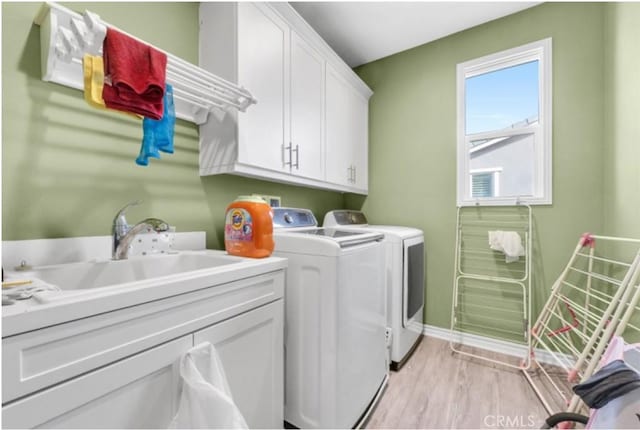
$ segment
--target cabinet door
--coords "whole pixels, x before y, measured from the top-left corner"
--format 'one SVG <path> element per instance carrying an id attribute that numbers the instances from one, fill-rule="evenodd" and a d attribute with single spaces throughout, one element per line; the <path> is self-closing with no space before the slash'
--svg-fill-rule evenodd
<path id="1" fill-rule="evenodd" d="M 351 185 L 352 155 L 350 140 L 346 133 L 350 129 L 349 125 L 350 117 L 348 86 L 333 69 L 329 64 L 326 68 L 326 175 L 327 181 L 343 185 Z"/>
<path id="2" fill-rule="evenodd" d="M 324 120 L 324 59 L 307 43 L 292 30 L 291 35 L 291 122 L 290 122 L 292 154 L 289 162 L 291 166 L 291 172 L 296 175 L 317 179 L 324 179 L 324 150 L 323 146 Z"/>
<path id="3" fill-rule="evenodd" d="M 327 152 L 326 167 L 326 177 L 327 181 L 356 188 L 362 183 L 366 191 L 367 170 L 366 153 L 368 142 L 367 126 L 368 118 L 368 102 L 351 86 L 338 75 L 331 67 L 327 64 L 326 81 L 326 146 Z M 358 176 L 361 180 L 357 183 Z"/>
<path id="4" fill-rule="evenodd" d="M 57 428 L 167 428 L 177 410 L 179 399 L 179 362 L 182 355 L 193 346 L 193 337 L 189 335 L 172 341 L 84 375 L 4 406 L 2 412 L 3 428 L 30 428 L 34 427 Z"/>
<path id="5" fill-rule="evenodd" d="M 209 342 L 213 344 L 219 353 L 234 400 L 250 428 L 283 428 L 284 387 L 283 300 L 279 300 L 195 333 L 193 343 Z"/>
<path id="6" fill-rule="evenodd" d="M 279 171 L 284 171 L 284 144 L 289 141 L 289 131 L 285 127 L 289 120 L 289 84 L 289 29 L 285 22 L 281 20 L 275 12 L 266 6 L 253 3 L 239 2 L 238 7 L 238 83 L 251 91 L 258 103 L 249 107 L 245 113 L 238 113 L 239 144 L 237 161 L 254 166 Z"/>
<path id="7" fill-rule="evenodd" d="M 354 168 L 353 175 L 353 185 L 360 190 L 367 191 L 368 187 L 368 100 L 354 91 L 351 95 L 353 104 L 353 151 Z"/>

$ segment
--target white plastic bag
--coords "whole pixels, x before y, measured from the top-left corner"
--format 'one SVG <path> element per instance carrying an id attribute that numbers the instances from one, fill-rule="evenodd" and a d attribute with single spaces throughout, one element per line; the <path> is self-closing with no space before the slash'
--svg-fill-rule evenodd
<path id="1" fill-rule="evenodd" d="M 220 428 L 248 429 L 248 427 L 244 418 L 232 399 L 231 393 L 221 361 L 215 349 L 211 343 L 206 342 L 198 345 L 189 350 L 180 360 L 180 374 L 182 381 L 182 392 L 177 413 L 168 428 L 175 429 Z"/>

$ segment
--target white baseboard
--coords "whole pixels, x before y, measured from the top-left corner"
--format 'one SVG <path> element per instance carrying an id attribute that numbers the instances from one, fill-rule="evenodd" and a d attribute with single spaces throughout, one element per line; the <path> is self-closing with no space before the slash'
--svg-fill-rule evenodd
<path id="1" fill-rule="evenodd" d="M 520 358 L 526 357 L 528 348 L 524 345 L 506 341 L 478 335 L 460 332 L 453 332 L 449 329 L 423 324 L 422 331 L 424 335 L 448 341 L 453 341 L 465 345 Z M 573 358 L 564 354 L 556 353 L 557 358 L 551 353 L 545 350 L 539 349 L 534 349 L 534 355 L 538 362 L 554 365 L 560 365 L 559 360 L 563 360 L 564 365 L 570 364 L 574 362 Z"/>

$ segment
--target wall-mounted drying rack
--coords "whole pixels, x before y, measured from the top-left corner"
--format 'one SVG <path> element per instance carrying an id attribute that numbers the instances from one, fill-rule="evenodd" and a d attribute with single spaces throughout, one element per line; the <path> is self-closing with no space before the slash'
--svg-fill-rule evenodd
<path id="1" fill-rule="evenodd" d="M 42 79 L 77 89 L 84 90 L 82 63 L 82 58 L 85 53 L 96 55 L 102 55 L 102 40 L 108 26 L 144 43 L 142 40 L 104 22 L 94 13 L 87 11 L 82 15 L 55 3 L 48 2 L 43 4 L 34 21 L 40 27 Z M 174 87 L 174 103 L 177 117 L 200 125 L 207 121 L 208 114 L 213 108 L 228 109 L 236 109 L 244 112 L 250 105 L 257 102 L 249 91 L 162 50 L 155 48 L 167 55 L 166 81 Z"/>

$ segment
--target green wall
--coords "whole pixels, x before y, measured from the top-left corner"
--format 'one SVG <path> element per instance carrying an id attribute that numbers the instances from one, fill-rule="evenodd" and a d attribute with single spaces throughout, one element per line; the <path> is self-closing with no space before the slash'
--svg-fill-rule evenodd
<path id="1" fill-rule="evenodd" d="M 611 3 L 606 7 L 605 22 L 605 65 L 606 69 L 605 92 L 604 178 L 604 217 L 606 234 L 640 238 L 640 24 L 640 3 Z"/>
<path id="2" fill-rule="evenodd" d="M 640 237 L 640 157 L 638 107 L 640 102 L 639 3 L 548 3 L 363 66 L 356 70 L 375 92 L 370 105 L 370 195 L 365 197 L 314 190 L 226 175 L 198 177 L 198 133 L 195 125 L 178 120 L 175 141 L 176 152 L 143 168 L 134 164 L 140 146 L 141 124 L 122 115 L 94 110 L 85 104 L 79 91 L 41 81 L 39 27 L 31 23 L 41 3 L 2 3 L 2 75 L 2 240 L 108 235 L 115 212 L 129 200 L 144 199 L 144 205 L 130 210 L 131 222 L 151 215 L 165 219 L 182 231 L 206 230 L 209 248 L 221 248 L 224 208 L 236 195 L 254 192 L 281 195 L 284 205 L 310 207 L 321 220 L 327 210 L 346 206 L 365 210 L 372 222 L 415 226 L 424 230 L 427 243 L 426 323 L 443 327 L 449 326 L 455 235 L 456 108 L 455 103 L 455 66 L 460 62 L 547 37 L 553 37 L 553 206 L 535 206 L 535 297 L 538 307 L 546 298 L 550 285 L 564 265 L 581 232 L 589 231 Z M 197 63 L 197 3 L 71 3 L 68 8 L 95 11 L 107 21 L 189 61 Z"/>
<path id="3" fill-rule="evenodd" d="M 548 37 L 553 37 L 553 205 L 534 207 L 534 303 L 538 309 L 547 297 L 550 286 L 566 263 L 582 232 L 603 232 L 603 171 L 602 167 L 603 115 L 603 4 L 547 3 L 413 49 L 362 66 L 356 71 L 374 91 L 370 106 L 370 195 L 365 199 L 350 197 L 345 200 L 348 207 L 363 207 L 372 223 L 405 224 L 421 228 L 425 232 L 427 263 L 425 324 L 449 327 L 453 277 L 456 205 L 456 65 L 461 62 Z"/>
<path id="4" fill-rule="evenodd" d="M 134 161 L 138 154 L 142 132 L 140 122 L 117 113 L 96 110 L 85 104 L 80 91 L 41 81 L 39 27 L 32 23 L 41 3 L 2 3 L 2 240 L 109 235 L 114 214 L 128 201 L 143 199 L 143 205 L 131 209 L 129 220 L 133 222 L 152 216 L 164 219 L 181 231 L 206 231 L 208 248 L 220 248 L 223 240 L 224 213 L 227 204 L 240 194 L 258 193 L 282 196 L 285 205 L 311 208 L 320 219 L 331 209 L 343 207 L 343 194 L 283 185 L 227 175 L 200 177 L 198 171 L 198 129 L 194 124 L 178 120 L 175 135 L 175 154 L 152 160 L 147 168 L 137 166 Z M 198 64 L 198 3 L 113 3 L 71 3 L 65 5 L 79 12 L 87 9 L 99 14 L 104 20 L 190 62 Z"/>

